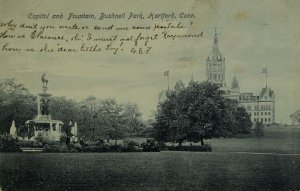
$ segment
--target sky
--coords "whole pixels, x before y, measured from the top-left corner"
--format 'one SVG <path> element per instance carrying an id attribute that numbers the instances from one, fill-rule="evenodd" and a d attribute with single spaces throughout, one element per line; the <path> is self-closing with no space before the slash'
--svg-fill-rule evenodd
<path id="1" fill-rule="evenodd" d="M 102 99 L 114 96 L 119 102 L 130 102 L 137 103 L 145 119 L 151 117 L 157 106 L 159 93 L 167 88 L 167 79 L 163 76 L 163 71 L 170 71 L 170 87 L 173 87 L 178 80 L 188 83 L 192 75 L 195 81 L 205 81 L 205 61 L 213 46 L 214 27 L 217 27 L 219 35 L 219 48 L 225 58 L 226 68 L 226 82 L 230 86 L 233 76 L 237 77 L 242 92 L 253 92 L 257 94 L 265 85 L 265 77 L 261 70 L 268 66 L 268 87 L 274 90 L 276 99 L 276 122 L 290 123 L 289 115 L 300 108 L 300 89 L 298 84 L 300 71 L 299 59 L 300 51 L 299 45 L 300 41 L 300 1 L 294 0 L 280 0 L 276 1 L 266 0 L 225 0 L 193 0 L 183 1 L 175 0 L 157 1 L 138 1 L 134 0 L 118 1 L 74 1 L 40 1 L 36 0 L 12 1 L 0 0 L 0 21 L 13 19 L 19 22 L 28 21 L 26 17 L 29 12 L 38 13 L 46 12 L 55 13 L 66 13 L 73 12 L 77 13 L 122 12 L 141 12 L 145 13 L 154 12 L 194 12 L 196 16 L 191 27 L 180 32 L 185 33 L 198 33 L 203 31 L 203 38 L 171 41 L 158 41 L 151 43 L 154 48 L 150 55 L 136 56 L 129 54 L 67 54 L 11 53 L 0 51 L 0 78 L 14 78 L 25 85 L 32 93 L 38 93 L 42 90 L 40 78 L 43 72 L 48 72 L 49 90 L 53 95 L 79 100 L 91 95 Z M 3 39 L 0 38 L 0 46 L 3 46 Z M 110 20 L 102 22 L 110 25 Z M 23 44 L 17 41 L 13 43 Z"/>

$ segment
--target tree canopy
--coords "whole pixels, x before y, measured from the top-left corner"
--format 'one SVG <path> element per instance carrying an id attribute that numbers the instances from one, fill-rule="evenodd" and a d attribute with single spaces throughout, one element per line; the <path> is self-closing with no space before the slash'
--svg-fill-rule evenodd
<path id="1" fill-rule="evenodd" d="M 251 123 L 250 117 L 243 108 L 239 107 L 237 101 L 225 98 L 224 93 L 219 87 L 218 85 L 207 82 L 190 82 L 188 86 L 184 87 L 181 83 L 176 84 L 176 89 L 168 91 L 166 95 L 168 97 L 158 105 L 158 111 L 156 117 L 156 122 L 154 123 L 155 137 L 157 140 L 167 142 L 177 142 L 180 144 L 185 141 L 196 142 L 201 141 L 202 146 L 204 143 L 204 139 L 208 139 L 229 136 L 233 136 L 239 133 L 250 133 Z"/>
<path id="2" fill-rule="evenodd" d="M 36 111 L 36 98 L 25 88 L 23 84 L 18 83 L 15 79 L 5 79 L 0 81 L 0 133 L 9 132 L 10 127 L 13 120 L 15 120 L 16 126 L 20 126 L 24 125 L 26 120 L 31 119 L 35 115 Z"/>
<path id="3" fill-rule="evenodd" d="M 70 121 L 77 122 L 80 135 L 92 140 L 100 138 L 107 139 L 117 139 L 127 135 L 133 135 L 142 128 L 144 127 L 141 114 L 137 105 L 133 103 L 118 103 L 115 99 L 111 98 L 102 100 L 95 97 L 91 96 L 79 102 L 74 100 L 61 97 L 52 96 L 50 99 L 50 113 L 53 119 L 57 119 L 63 121 L 65 131 L 68 132 L 70 127 Z M 22 136 L 24 132 L 29 132 L 24 125 L 26 120 L 33 119 L 37 114 L 37 109 L 36 96 L 32 95 L 24 86 L 13 79 L 5 79 L 0 82 L 0 133 L 8 133 L 12 122 L 14 119 L 18 130 L 18 134 Z"/>

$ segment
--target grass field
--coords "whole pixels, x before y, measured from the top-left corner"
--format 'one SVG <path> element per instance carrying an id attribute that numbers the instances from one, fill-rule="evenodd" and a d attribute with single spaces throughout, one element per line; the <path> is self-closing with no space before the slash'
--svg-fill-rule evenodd
<path id="1" fill-rule="evenodd" d="M 288 127 L 280 126 L 268 126 L 264 128 L 264 137 L 260 139 L 256 138 L 254 134 L 248 135 L 243 138 L 235 138 L 227 139 L 223 138 L 209 140 L 205 142 L 209 144 L 213 147 L 213 151 L 222 152 L 257 152 L 280 153 L 296 153 L 300 154 L 300 126 L 286 126 Z"/>
<path id="2" fill-rule="evenodd" d="M 205 140 L 205 144 L 211 145 L 214 152 L 257 152 L 262 153 L 266 152 L 271 153 L 281 153 L 300 154 L 300 126 L 281 126 L 277 125 L 275 126 L 266 126 L 264 129 L 264 137 L 258 139 L 252 131 L 250 135 L 244 135 L 239 138 L 220 138 L 208 140 Z M 146 138 L 135 138 L 134 141 L 139 142 L 144 142 Z M 185 143 L 183 144 L 189 145 L 189 143 Z"/>
<path id="3" fill-rule="evenodd" d="M 182 152 L 138 153 L 24 153 L 0 153 L 0 185 L 3 190 L 111 190 L 115 191 L 124 190 L 243 190 L 300 190 L 300 155 L 278 154 L 279 153 L 299 153 L 299 142 L 300 128 L 293 128 L 272 127 L 265 130 L 265 137 L 259 140 L 251 135 L 246 138 L 236 139 L 219 139 L 208 141 L 213 147 L 213 153 Z M 256 154 L 250 152 L 262 153 L 267 152 L 270 154 Z"/>
<path id="4" fill-rule="evenodd" d="M 162 152 L 160 153 L 74 153 L 65 154 L 59 153 L 53 154 L 43 153 L 1 154 L 0 165 L 0 184 L 4 190 L 116 190 L 224 190 L 300 190 L 300 156 L 276 155 L 259 155 L 227 153 L 206 153 L 184 152 Z"/>

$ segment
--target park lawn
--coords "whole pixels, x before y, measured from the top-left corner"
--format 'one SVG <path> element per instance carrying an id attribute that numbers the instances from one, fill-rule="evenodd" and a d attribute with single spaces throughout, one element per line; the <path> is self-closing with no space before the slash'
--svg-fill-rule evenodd
<path id="1" fill-rule="evenodd" d="M 242 138 L 223 138 L 207 140 L 206 143 L 212 145 L 213 151 L 218 152 L 255 152 L 264 153 L 262 152 L 271 153 L 296 153 L 300 154 L 300 127 L 296 126 L 266 126 L 264 129 L 264 137 L 257 139 L 252 131 L 250 135 L 247 135 Z"/>
<path id="2" fill-rule="evenodd" d="M 242 138 L 226 138 L 207 140 L 205 141 L 213 147 L 213 152 L 209 153 L 193 152 L 170 152 L 166 151 L 154 153 L 0 153 L 0 190 L 21 190 L 143 190 L 281 190 L 300 190 L 300 139 L 300 128 L 292 127 L 273 126 L 265 128 L 265 136 L 258 140 L 253 133 Z M 289 155 L 283 153 L 299 153 L 295 155 Z M 139 138 L 135 141 L 144 141 L 145 139 Z M 266 154 L 254 154 L 266 152 Z"/>
<path id="3" fill-rule="evenodd" d="M 296 153 L 300 154 L 300 126 L 289 126 L 273 125 L 271 126 L 266 126 L 264 129 L 264 137 L 258 139 L 255 135 L 253 131 L 248 135 L 243 135 L 238 138 L 217 138 L 213 139 L 205 140 L 205 144 L 209 144 L 212 148 L 213 152 L 248 152 L 271 153 L 289 153 L 291 154 Z M 134 141 L 141 143 L 147 140 L 144 138 L 133 138 Z M 200 143 L 193 143 L 193 145 L 200 145 Z M 189 143 L 184 143 L 184 145 L 189 145 Z"/>
<path id="4" fill-rule="evenodd" d="M 124 190 L 229 190 L 300 190 L 300 155 L 264 155 L 216 152 L 209 153 L 191 152 L 167 152 L 147 153 L 0 153 L 0 184 L 3 190 L 111 190 L 115 191 Z"/>

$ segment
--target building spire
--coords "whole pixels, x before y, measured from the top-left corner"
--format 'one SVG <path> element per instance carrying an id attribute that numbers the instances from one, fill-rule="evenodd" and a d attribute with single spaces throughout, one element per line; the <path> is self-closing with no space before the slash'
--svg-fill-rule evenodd
<path id="1" fill-rule="evenodd" d="M 265 68 L 263 68 L 262 73 L 264 73 L 266 78 L 266 89 L 267 87 L 267 81 L 268 75 L 267 76 L 268 72 L 268 71 L 267 64 Z"/>
<path id="2" fill-rule="evenodd" d="M 215 27 L 215 31 L 214 40 L 214 49 L 218 49 L 218 38 L 217 27 Z"/>

